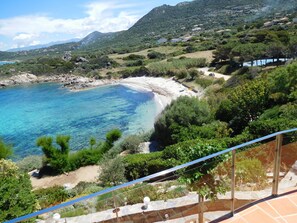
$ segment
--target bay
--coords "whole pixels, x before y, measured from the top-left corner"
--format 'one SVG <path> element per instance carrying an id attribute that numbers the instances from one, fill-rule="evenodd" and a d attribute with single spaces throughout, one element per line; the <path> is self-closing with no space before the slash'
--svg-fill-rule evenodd
<path id="1" fill-rule="evenodd" d="M 114 128 L 119 128 L 126 135 L 147 131 L 153 127 L 154 120 L 157 114 L 157 106 L 154 98 L 154 94 L 150 92 L 140 92 L 121 85 L 115 85 L 99 87 L 94 89 L 77 92 L 72 92 L 55 83 L 46 83 L 8 88 L 0 90 L 0 137 L 7 143 L 13 144 L 14 148 L 14 153 L 17 159 L 28 155 L 37 154 L 41 154 L 41 148 L 36 147 L 36 139 L 41 136 L 55 136 L 59 134 L 67 135 L 71 135 L 71 149 L 77 150 L 88 146 L 89 140 L 92 135 L 98 140 L 103 140 L 107 132 Z"/>

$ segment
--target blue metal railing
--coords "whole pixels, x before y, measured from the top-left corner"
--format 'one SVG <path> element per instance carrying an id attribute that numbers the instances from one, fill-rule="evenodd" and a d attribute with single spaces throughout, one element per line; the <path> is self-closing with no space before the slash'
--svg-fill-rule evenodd
<path id="1" fill-rule="evenodd" d="M 6 223 L 13 223 L 22 221 L 39 216 L 40 215 L 50 212 L 73 205 L 73 204 L 93 198 L 102 195 L 118 190 L 124 188 L 131 186 L 135 184 L 144 182 L 173 172 L 199 163 L 218 156 L 225 154 L 252 144 L 260 142 L 280 135 L 297 131 L 297 127 L 293 129 L 291 129 L 278 132 L 259 138 L 224 150 L 198 159 L 169 169 L 141 178 L 116 186 L 82 197 L 47 208 L 30 214 L 13 219 L 5 222 Z"/>

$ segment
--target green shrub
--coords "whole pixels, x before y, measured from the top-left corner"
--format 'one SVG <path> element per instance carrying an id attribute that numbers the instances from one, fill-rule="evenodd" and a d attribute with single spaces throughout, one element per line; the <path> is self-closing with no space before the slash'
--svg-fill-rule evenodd
<path id="1" fill-rule="evenodd" d="M 141 67 L 133 68 L 128 68 L 119 72 L 120 75 L 124 78 L 132 77 L 149 76 L 150 74 L 149 70 L 146 67 L 142 66 Z"/>
<path id="2" fill-rule="evenodd" d="M 34 195 L 32 192 L 32 187 L 31 182 L 27 173 L 21 172 L 18 168 L 13 162 L 8 160 L 0 159 L 0 195 L 1 193 L 0 200 L 0 222 L 6 222 L 6 221 L 32 213 L 36 210 L 36 200 Z M 33 222 L 33 220 L 29 222 Z"/>
<path id="3" fill-rule="evenodd" d="M 132 61 L 125 64 L 127 67 L 128 67 L 142 66 L 144 64 L 143 60 L 134 60 L 136 61 Z"/>
<path id="4" fill-rule="evenodd" d="M 235 173 L 236 178 L 235 183 L 236 181 L 237 186 L 246 186 L 246 184 L 254 184 L 254 188 L 255 187 L 259 189 L 263 189 L 266 186 L 267 182 L 266 171 L 261 163 L 258 159 L 254 158 L 252 159 L 246 159 L 236 162 L 236 166 Z"/>
<path id="5" fill-rule="evenodd" d="M 124 157 L 125 169 L 125 175 L 128 180 L 132 180 L 152 174 L 169 168 L 173 166 L 165 160 L 162 159 L 162 152 L 152 152 L 154 153 L 144 154 L 138 154 L 128 155 Z"/>
<path id="6" fill-rule="evenodd" d="M 222 150 L 226 148 L 224 142 L 219 142 L 219 140 L 209 140 L 196 139 L 198 140 L 193 140 L 182 142 L 169 146 L 168 146 L 163 150 L 162 157 L 163 159 L 173 163 L 173 165 L 177 165 L 192 161 L 197 159 L 217 152 Z M 208 160 L 209 164 L 209 165 L 213 165 Z M 205 166 L 208 166 L 207 162 Z"/>
<path id="7" fill-rule="evenodd" d="M 81 167 L 89 165 L 96 165 L 100 159 L 101 159 L 103 154 L 100 148 L 98 149 L 83 149 L 73 153 L 69 154 L 69 170 L 75 170 Z"/>
<path id="8" fill-rule="evenodd" d="M 85 208 L 81 207 L 77 208 L 74 208 L 76 209 L 61 212 L 61 218 L 67 218 L 79 216 L 87 214 Z"/>
<path id="9" fill-rule="evenodd" d="M 131 152 L 129 153 L 139 153 L 140 151 L 140 150 L 139 146 L 142 141 L 140 137 L 141 136 L 135 135 L 131 135 L 127 137 L 122 141 L 124 142 L 121 142 L 120 146 L 123 151 L 128 150 Z"/>
<path id="10" fill-rule="evenodd" d="M 112 159 L 103 159 L 100 163 L 101 168 L 99 176 L 99 180 L 102 185 L 105 186 L 115 186 L 122 183 L 126 182 L 125 173 L 125 164 L 120 156 L 118 156 Z"/>
<path id="11" fill-rule="evenodd" d="M 12 155 L 13 151 L 12 153 L 12 146 L 4 143 L 4 142 L 0 137 L 0 159 L 5 159 Z"/>
<path id="12" fill-rule="evenodd" d="M 204 88 L 206 88 L 211 85 L 212 85 L 214 81 L 213 80 L 208 78 L 209 77 L 203 76 L 205 77 L 197 77 L 195 81 L 195 83 L 199 85 Z"/>
<path id="13" fill-rule="evenodd" d="M 284 118 L 280 118 L 276 119 L 272 119 L 262 120 L 260 119 L 249 123 L 248 129 L 249 133 L 254 137 L 252 138 L 257 138 L 271 134 L 275 132 L 276 132 L 288 129 L 295 128 L 297 125 L 297 118 L 296 120 L 292 120 Z"/>
<path id="14" fill-rule="evenodd" d="M 175 75 L 177 78 L 178 79 L 183 79 L 187 78 L 188 74 L 187 70 L 185 69 L 177 71 L 177 74 Z"/>
<path id="15" fill-rule="evenodd" d="M 178 142 L 177 140 L 172 138 L 172 134 L 177 134 L 181 128 L 186 128 L 192 126 L 190 125 L 195 125 L 200 126 L 204 124 L 210 123 L 213 119 L 210 109 L 207 102 L 196 99 L 198 98 L 183 96 L 174 101 L 168 106 L 164 109 L 154 126 L 155 128 L 155 136 L 158 141 L 163 145 L 169 145 Z"/>
<path id="16" fill-rule="evenodd" d="M 151 59 L 161 59 L 159 60 L 164 59 L 166 58 L 166 55 L 162 53 L 154 51 L 150 52 L 147 54 L 147 56 L 150 60 Z"/>
<path id="17" fill-rule="evenodd" d="M 42 209 L 55 205 L 56 205 L 65 201 L 69 198 L 70 198 L 68 193 L 63 187 L 59 186 L 55 186 L 53 187 L 52 187 L 44 189 L 39 189 L 34 191 L 34 193 L 37 199 L 38 203 Z"/>
<path id="18" fill-rule="evenodd" d="M 145 56 L 141 55 L 133 54 L 131 54 L 125 57 L 123 57 L 123 60 L 141 60 L 145 59 Z"/>
<path id="19" fill-rule="evenodd" d="M 175 141 L 179 141 L 180 142 L 185 141 L 192 140 L 197 138 L 208 139 L 222 138 L 229 137 L 232 131 L 228 128 L 228 124 L 223 122 L 218 121 L 214 121 L 214 122 L 200 126 L 196 126 L 192 125 L 188 127 L 182 128 L 176 133 L 172 135 L 172 137 Z"/>

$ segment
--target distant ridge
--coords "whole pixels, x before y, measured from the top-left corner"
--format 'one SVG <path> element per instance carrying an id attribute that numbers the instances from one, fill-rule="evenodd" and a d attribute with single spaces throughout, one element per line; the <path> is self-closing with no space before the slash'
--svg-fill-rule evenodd
<path id="1" fill-rule="evenodd" d="M 52 42 L 45 44 L 40 44 L 31 46 L 15 48 L 7 50 L 7 52 L 11 52 L 26 51 L 38 49 L 50 47 L 55 45 L 68 43 L 73 42 L 77 42 L 81 40 L 77 38 L 74 38 L 76 39 L 72 39 L 63 41 L 58 41 Z"/>

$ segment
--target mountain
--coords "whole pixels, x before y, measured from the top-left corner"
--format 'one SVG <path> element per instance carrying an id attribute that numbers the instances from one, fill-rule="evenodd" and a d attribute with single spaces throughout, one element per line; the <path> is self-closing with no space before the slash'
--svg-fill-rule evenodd
<path id="1" fill-rule="evenodd" d="M 103 40 L 101 39 L 92 41 L 92 48 L 117 47 L 129 47 L 151 43 L 155 43 L 157 39 L 164 37 L 170 38 L 174 37 L 178 37 L 187 33 L 193 33 L 197 30 L 206 31 L 216 29 L 222 29 L 245 24 L 259 18 L 262 18 L 272 16 L 276 13 L 289 12 L 293 12 L 297 10 L 297 0 L 210 0 L 195 0 L 193 1 L 179 3 L 175 6 L 165 5 L 160 6 L 153 9 L 147 14 L 137 21 L 129 30 L 119 33 L 108 40 L 108 39 Z"/>
<path id="2" fill-rule="evenodd" d="M 272 18 L 277 15 L 280 16 L 290 13 L 295 13 L 297 10 L 297 0 L 206 0 L 196 0 L 192 1 L 179 3 L 175 6 L 164 5 L 155 8 L 136 22 L 131 28 L 125 31 L 110 33 L 101 33 L 97 31 L 91 33 L 80 41 L 71 43 L 61 44 L 35 50 L 20 52 L 14 54 L 16 58 L 19 57 L 23 58 L 29 56 L 56 55 L 60 55 L 67 51 L 90 51 L 106 49 L 112 49 L 116 48 L 120 49 L 143 46 L 149 44 L 155 44 L 157 40 L 163 37 L 168 38 L 174 38 L 186 34 L 194 34 L 198 31 L 208 31 L 228 28 L 233 27 L 241 26 L 260 18 Z M 10 53 L 9 57 L 13 57 Z"/>
<path id="3" fill-rule="evenodd" d="M 96 31 L 94 31 L 88 35 L 79 42 L 80 46 L 81 47 L 91 45 L 95 43 L 97 43 L 101 41 L 108 40 L 112 39 L 117 33 L 113 32 L 115 33 L 109 32 L 111 33 L 103 33 Z"/>
<path id="4" fill-rule="evenodd" d="M 25 47 L 15 48 L 7 50 L 7 52 L 11 52 L 26 51 L 38 49 L 50 47 L 56 45 L 68 43 L 77 42 L 81 40 L 77 38 L 74 38 L 76 39 L 72 39 L 63 41 L 58 41 L 52 42 L 45 44 L 41 44 Z"/>

